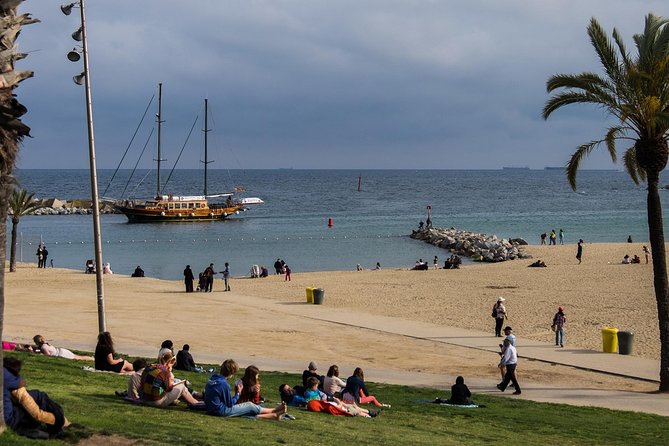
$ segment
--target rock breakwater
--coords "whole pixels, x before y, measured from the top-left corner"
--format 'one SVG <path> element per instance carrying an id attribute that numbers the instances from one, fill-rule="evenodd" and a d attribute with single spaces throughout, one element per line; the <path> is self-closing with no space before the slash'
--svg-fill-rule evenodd
<path id="1" fill-rule="evenodd" d="M 42 206 L 27 215 L 86 215 L 92 213 L 92 201 L 88 199 L 60 200 L 55 198 L 49 199 L 36 199 Z M 109 214 L 118 213 L 114 207 L 108 203 L 100 202 L 100 214 Z M 9 215 L 13 215 L 11 209 L 9 209 Z"/>
<path id="2" fill-rule="evenodd" d="M 461 230 L 453 228 L 448 229 L 438 228 L 412 230 L 411 238 L 425 242 L 448 250 L 460 256 L 467 257 L 475 261 L 492 262 L 499 262 L 509 260 L 531 258 L 531 256 L 523 251 L 521 246 L 527 244 L 523 239 L 498 239 L 496 235 L 489 235 Z"/>

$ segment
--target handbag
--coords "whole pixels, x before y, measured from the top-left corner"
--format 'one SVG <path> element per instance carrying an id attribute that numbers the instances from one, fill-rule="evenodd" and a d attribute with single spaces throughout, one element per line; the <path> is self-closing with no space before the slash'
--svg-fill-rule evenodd
<path id="1" fill-rule="evenodd" d="M 552 324 L 551 326 L 551 330 L 554 332 L 556 332 L 557 328 L 555 324 Z"/>

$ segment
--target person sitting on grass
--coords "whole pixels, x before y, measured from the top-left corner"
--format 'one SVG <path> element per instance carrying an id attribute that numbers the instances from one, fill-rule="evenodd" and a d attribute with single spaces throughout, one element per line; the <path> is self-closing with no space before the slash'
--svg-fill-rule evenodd
<path id="1" fill-rule="evenodd" d="M 121 358 L 114 359 L 114 344 L 110 332 L 103 332 L 98 335 L 98 342 L 94 354 L 95 370 L 110 371 L 117 373 L 127 373 L 133 371 L 132 364 Z"/>
<path id="2" fill-rule="evenodd" d="M 141 378 L 144 370 L 148 365 L 147 361 L 143 358 L 138 358 L 132 363 L 134 371 L 130 376 L 128 382 L 128 386 L 125 398 L 134 401 L 140 401 Z"/>
<path id="3" fill-rule="evenodd" d="M 177 383 L 173 383 L 172 368 L 176 360 L 171 352 L 166 352 L 157 364 L 151 364 L 144 369 L 141 376 L 139 396 L 143 404 L 159 407 L 166 407 L 173 404 L 179 399 L 183 400 L 190 405 L 197 405 L 199 402 L 191 395 L 186 386 L 186 381 L 181 381 Z"/>
<path id="4" fill-rule="evenodd" d="M 456 382 L 451 388 L 451 396 L 447 403 L 457 405 L 473 405 L 474 403 L 471 398 L 471 393 L 470 391 L 464 382 L 464 378 L 461 376 L 456 377 Z"/>
<path id="5" fill-rule="evenodd" d="M 238 364 L 232 359 L 227 359 L 222 364 L 220 370 L 220 374 L 215 374 L 210 377 L 205 387 L 204 396 L 204 400 L 206 407 L 206 413 L 210 415 L 226 417 L 249 416 L 255 416 L 259 418 L 280 419 L 287 411 L 286 406 L 283 402 L 274 409 L 264 408 L 251 402 L 237 404 L 240 394 L 243 389 L 243 384 L 239 381 L 235 387 L 235 394 L 231 396 L 231 389 L 228 381 L 239 369 Z"/>
<path id="6" fill-rule="evenodd" d="M 25 381 L 20 375 L 22 363 L 17 357 L 4 357 L 3 362 L 3 374 L 4 378 L 3 395 L 4 420 L 7 426 L 13 429 L 17 434 L 37 439 L 45 439 L 59 435 L 63 428 L 70 424 L 64 415 L 62 407 L 57 403 L 50 399 L 46 393 L 35 389 L 27 390 Z M 42 430 L 42 423 L 46 424 L 46 431 Z"/>
<path id="7" fill-rule="evenodd" d="M 41 353 L 45 355 L 50 356 L 62 357 L 67 359 L 80 360 L 94 361 L 94 357 L 88 356 L 81 356 L 75 354 L 69 350 L 64 348 L 60 348 L 52 346 L 46 341 L 42 335 L 35 335 L 33 340 Z"/>
<path id="8" fill-rule="evenodd" d="M 190 347 L 189 344 L 184 344 L 181 350 L 177 353 L 176 358 L 176 364 L 174 369 L 184 371 L 197 372 L 201 372 L 204 370 L 202 368 L 197 366 L 192 356 L 189 351 Z"/>
<path id="9" fill-rule="evenodd" d="M 342 393 L 342 398 L 345 402 L 350 403 L 364 404 L 371 403 L 379 407 L 390 407 L 390 405 L 380 403 L 375 397 L 370 394 L 366 387 L 364 380 L 364 371 L 359 367 L 354 370 L 354 374 L 346 380 L 346 385 Z"/>
<path id="10" fill-rule="evenodd" d="M 323 390 L 326 394 L 340 398 L 342 389 L 346 386 L 346 382 L 345 382 L 339 378 L 339 369 L 337 365 L 333 365 L 328 369 L 327 376 L 323 378 Z"/>
<path id="11" fill-rule="evenodd" d="M 260 404 L 265 401 L 260 394 L 259 369 L 255 365 L 250 365 L 245 370 L 244 376 L 241 379 L 243 387 L 237 404 L 248 402 L 251 402 L 255 404 Z"/>
<path id="12" fill-rule="evenodd" d="M 349 404 L 342 401 L 337 398 L 330 397 L 318 389 L 319 382 L 318 378 L 310 377 L 307 381 L 307 388 L 305 391 L 305 399 L 307 403 L 307 410 L 314 412 L 323 412 L 338 416 L 349 416 L 374 417 L 378 415 L 378 411 L 364 409 L 358 406 L 354 403 Z"/>
<path id="13" fill-rule="evenodd" d="M 279 387 L 281 401 L 285 403 L 289 406 L 298 407 L 303 407 L 306 405 L 306 401 L 302 395 L 301 386 L 297 386 L 293 388 L 287 384 L 281 384 Z"/>

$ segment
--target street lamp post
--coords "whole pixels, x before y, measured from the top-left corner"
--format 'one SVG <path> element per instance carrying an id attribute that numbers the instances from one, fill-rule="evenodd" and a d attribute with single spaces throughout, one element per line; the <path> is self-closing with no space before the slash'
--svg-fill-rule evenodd
<path id="1" fill-rule="evenodd" d="M 78 0 L 77 2 L 61 6 L 62 11 L 66 16 L 71 13 L 72 8 L 76 7 L 80 8 L 81 27 L 71 35 L 74 40 L 82 42 L 81 54 L 83 58 L 83 72 L 73 78 L 75 83 L 81 85 L 82 79 L 85 87 L 85 96 L 87 119 L 90 179 L 92 203 L 94 244 L 95 250 L 97 300 L 99 332 L 106 332 L 106 325 L 104 303 L 104 292 L 101 235 L 100 226 L 100 213 L 95 150 L 90 78 L 85 13 L 85 0 Z M 68 59 L 75 62 L 79 60 L 77 48 L 68 54 Z"/>

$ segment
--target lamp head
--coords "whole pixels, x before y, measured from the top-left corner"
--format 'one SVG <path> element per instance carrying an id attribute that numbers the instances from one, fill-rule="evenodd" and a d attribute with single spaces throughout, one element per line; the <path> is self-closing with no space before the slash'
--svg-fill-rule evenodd
<path id="1" fill-rule="evenodd" d="M 60 8 L 64 15 L 70 15 L 72 10 L 76 5 L 75 3 L 71 3 L 69 4 L 63 5 L 62 4 Z"/>
<path id="2" fill-rule="evenodd" d="M 85 78 L 85 74 L 83 71 L 82 73 L 73 77 L 73 80 L 75 84 L 79 85 L 83 85 Z"/>
<path id="3" fill-rule="evenodd" d="M 72 38 L 76 41 L 81 42 L 83 39 L 83 31 L 81 26 L 79 29 L 71 34 Z"/>
<path id="4" fill-rule="evenodd" d="M 77 62 L 80 60 L 81 56 L 79 52 L 76 48 L 69 52 L 68 51 L 67 58 L 72 62 Z"/>

